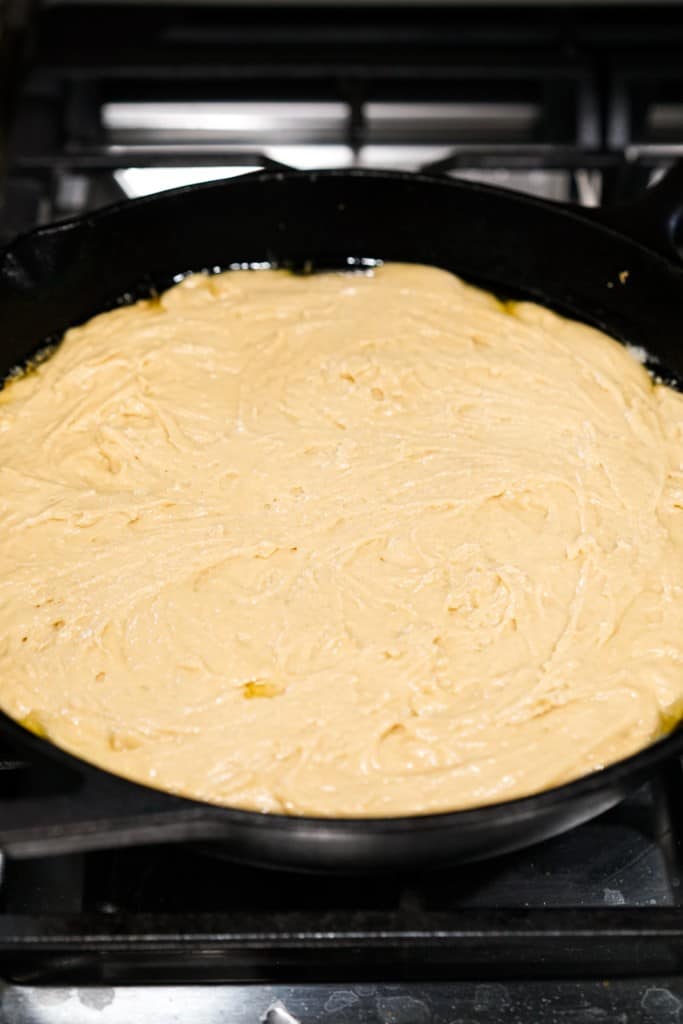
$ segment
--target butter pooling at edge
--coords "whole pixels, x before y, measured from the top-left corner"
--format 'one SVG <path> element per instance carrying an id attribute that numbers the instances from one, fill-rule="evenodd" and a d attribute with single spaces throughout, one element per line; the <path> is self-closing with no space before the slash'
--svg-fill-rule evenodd
<path id="1" fill-rule="evenodd" d="M 195 798 L 263 811 L 335 816 L 395 816 L 476 806 L 539 791 L 601 767 L 646 745 L 679 719 L 683 694 L 683 536 L 682 397 L 652 379 L 624 348 L 603 334 L 528 303 L 506 304 L 433 267 L 388 264 L 370 275 L 322 274 L 300 277 L 272 269 L 190 277 L 157 299 L 109 312 L 69 331 L 54 356 L 0 392 L 0 700 L 5 711 L 68 750 L 124 776 Z"/>

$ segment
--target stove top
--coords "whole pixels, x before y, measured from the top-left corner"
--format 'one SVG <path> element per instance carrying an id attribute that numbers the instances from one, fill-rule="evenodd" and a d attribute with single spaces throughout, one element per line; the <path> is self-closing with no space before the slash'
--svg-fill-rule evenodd
<path id="1" fill-rule="evenodd" d="M 456 1021 L 676 1021 L 683 1002 L 683 954 L 681 804 L 683 777 L 679 764 L 672 764 L 631 799 L 601 817 L 555 839 L 504 858 L 421 874 L 369 879 L 270 872 L 228 863 L 208 846 L 162 846 L 5 862 L 0 905 L 0 963 L 5 984 L 0 990 L 0 1019 L 10 1022 L 78 1022 L 96 1019 L 103 1022 L 187 1020 L 305 1024 L 322 1021 L 452 1024 Z"/>
<path id="2" fill-rule="evenodd" d="M 465 982 L 458 984 L 385 984 L 222 986 L 176 986 L 78 989 L 15 988 L 1 1005 L 11 1024 L 76 1024 L 91 1020 L 103 1024 L 125 1024 L 143 1020 L 148 1024 L 166 1024 L 170 1021 L 199 1021 L 214 1024 L 414 1024 L 508 1024 L 512 1022 L 542 1022 L 546 1024 L 637 1024 L 676 1024 L 683 1004 L 683 985 L 670 978 L 652 977 L 586 982 L 579 986 L 572 982 Z"/>
<path id="3" fill-rule="evenodd" d="M 0 27 L 6 122 L 0 241 L 30 226 L 165 187 L 234 174 L 258 167 L 381 167 L 464 175 L 524 190 L 552 199 L 592 204 L 626 198 L 669 160 L 683 152 L 683 10 L 679 5 L 611 7 L 451 8 L 447 6 L 349 7 L 100 4 L 63 3 L 39 8 L 37 17 Z"/>
<path id="4" fill-rule="evenodd" d="M 291 8 L 73 3 L 36 8 L 31 18 L 9 20 L 0 4 L 0 242 L 34 226 L 130 196 L 261 167 L 383 166 L 466 176 L 586 205 L 627 199 L 683 151 L 683 9 L 668 6 L 574 9 L 558 6 L 511 11 L 505 8 Z M 271 872 L 228 863 L 208 846 L 160 846 L 25 860 L 2 859 L 0 901 L 0 1020 L 13 1024 L 191 1020 L 277 1024 L 465 1024 L 509 1022 L 673 1022 L 683 1019 L 682 825 L 683 775 L 675 762 L 615 810 L 556 839 L 497 860 L 410 876 L 339 878 Z M 0 813 L 16 767 L 0 750 Z"/>

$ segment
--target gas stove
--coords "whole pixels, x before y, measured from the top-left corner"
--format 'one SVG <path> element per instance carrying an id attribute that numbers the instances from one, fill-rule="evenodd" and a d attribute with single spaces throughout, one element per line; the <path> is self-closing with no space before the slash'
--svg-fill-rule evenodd
<path id="1" fill-rule="evenodd" d="M 101 1022 L 195 1020 L 232 1023 L 311 1024 L 318 1021 L 495 1024 L 499 1021 L 676 1021 L 683 1002 L 683 955 L 681 807 L 683 777 L 678 764 L 668 766 L 651 784 L 609 813 L 549 842 L 496 860 L 414 875 L 372 879 L 274 873 L 227 862 L 208 846 L 156 846 L 4 863 L 0 918 L 1 1020 L 11 1022 L 85 1022 L 95 1018 Z"/>
<path id="2" fill-rule="evenodd" d="M 0 179 L 0 242 L 42 223 L 88 211 L 122 198 L 266 167 L 385 167 L 477 178 L 559 201 L 592 205 L 628 199 L 683 151 L 683 10 L 678 7 L 432 7 L 167 5 L 22 4 L 0 8 L 2 159 Z M 683 1019 L 683 916 L 681 912 L 683 774 L 676 762 L 665 767 L 644 789 L 606 815 L 540 845 L 496 860 L 413 875 L 355 878 L 277 873 L 229 863 L 208 845 L 164 845 L 24 860 L 3 859 L 0 890 L 0 1020 L 12 1024 L 191 1020 L 217 1022 L 413 1024 L 584 1021 L 657 1022 Z M 9 752 L 0 751 L 0 808 L 9 806 L 22 770 Z"/>
<path id="3" fill-rule="evenodd" d="M 678 6 L 547 7 L 468 7 L 268 6 L 52 3 L 6 25 L 4 59 L 6 136 L 0 231 L 5 240 L 33 225 L 79 213 L 122 198 L 265 167 L 379 167 L 461 175 L 531 192 L 549 199 L 593 205 L 627 198 L 673 157 L 683 153 L 683 11 Z"/>

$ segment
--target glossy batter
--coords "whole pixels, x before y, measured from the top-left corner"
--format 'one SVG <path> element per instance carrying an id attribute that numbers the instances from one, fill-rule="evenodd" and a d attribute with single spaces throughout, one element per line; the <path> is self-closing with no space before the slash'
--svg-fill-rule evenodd
<path id="1" fill-rule="evenodd" d="M 467 807 L 538 791 L 619 759 L 659 736 L 682 714 L 683 691 L 683 398 L 654 382 L 632 355 L 606 336 L 530 304 L 506 305 L 435 268 L 389 264 L 370 276 L 330 274 L 301 277 L 265 270 L 190 277 L 157 300 L 115 310 L 70 331 L 53 357 L 0 394 L 0 704 L 29 727 L 110 770 L 177 793 L 263 811 L 332 816 L 398 815 Z"/>

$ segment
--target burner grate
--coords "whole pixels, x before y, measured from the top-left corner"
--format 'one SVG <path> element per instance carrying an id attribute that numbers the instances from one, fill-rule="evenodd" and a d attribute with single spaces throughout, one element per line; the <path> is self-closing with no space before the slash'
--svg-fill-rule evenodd
<path id="1" fill-rule="evenodd" d="M 542 10 L 483 14 L 475 9 L 431 9 L 425 17 L 407 8 L 385 18 L 381 12 L 318 9 L 259 12 L 233 8 L 127 7 L 125 19 L 115 6 L 60 5 L 44 10 L 30 31 L 33 61 L 13 106 L 13 132 L 7 160 L 4 209 L 0 210 L 0 238 L 6 239 L 34 225 L 92 209 L 121 198 L 261 167 L 379 167 L 461 175 L 516 188 L 552 199 L 590 204 L 624 198 L 646 184 L 651 174 L 683 151 L 683 77 L 679 57 L 683 34 L 683 12 L 671 7 L 659 20 L 650 9 L 622 11 L 617 22 L 610 14 L 587 10 L 580 15 Z"/>
<path id="2" fill-rule="evenodd" d="M 410 876 L 336 878 L 265 871 L 232 864 L 206 846 L 162 846 L 8 862 L 1 892 L 0 949 L 5 976 L 14 982 L 68 985 L 102 983 L 291 980 L 327 982 L 348 977 L 423 980 L 510 977 L 610 977 L 679 972 L 683 959 L 683 924 L 680 919 L 682 850 L 677 819 L 683 780 L 679 765 L 669 765 L 652 784 L 606 815 L 534 848 L 493 860 Z"/>

